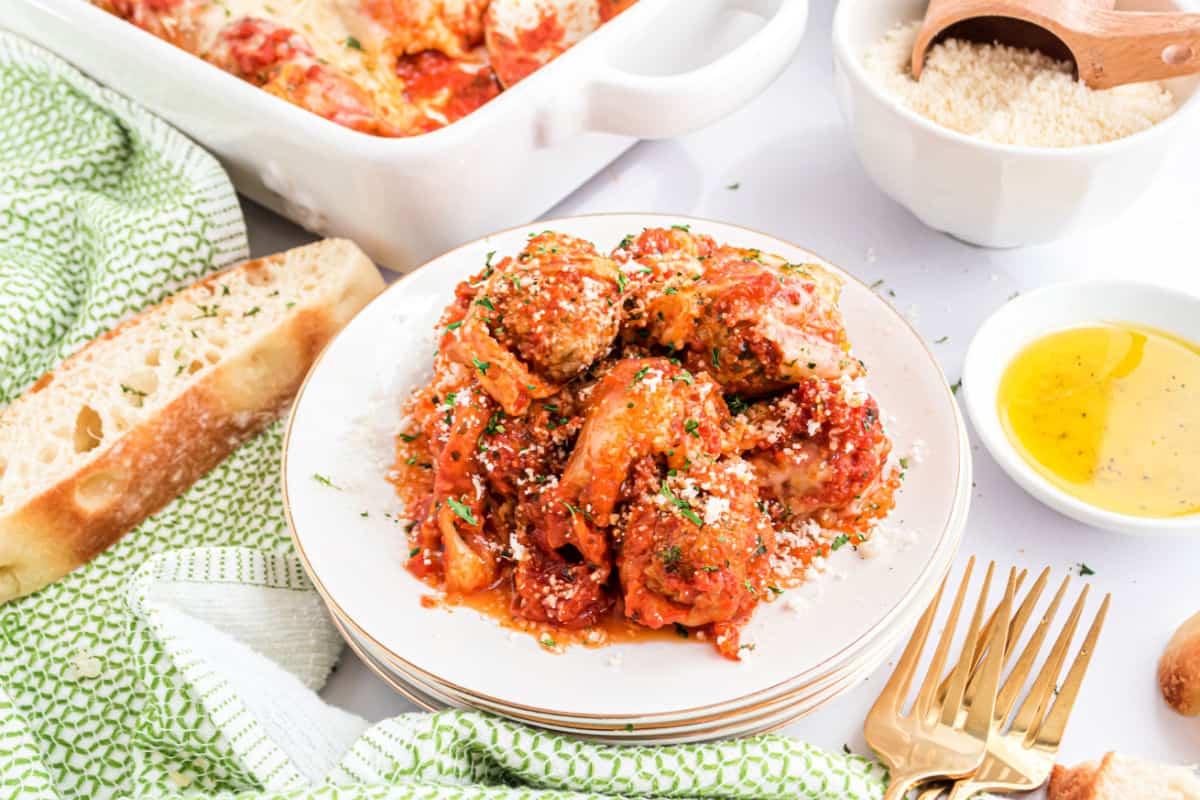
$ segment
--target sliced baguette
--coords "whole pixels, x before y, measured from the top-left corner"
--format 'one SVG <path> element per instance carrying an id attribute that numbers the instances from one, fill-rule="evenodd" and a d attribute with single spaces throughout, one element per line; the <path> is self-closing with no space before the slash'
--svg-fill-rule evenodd
<path id="1" fill-rule="evenodd" d="M 1070 769 L 1055 765 L 1047 790 L 1047 800 L 1200 800 L 1200 779 L 1191 768 L 1160 765 L 1109 752 L 1099 763 L 1089 762 Z"/>
<path id="2" fill-rule="evenodd" d="M 351 241 L 328 240 L 239 265 L 207 277 L 126 321 L 64 361 L 0 413 L 0 603 L 34 592 L 87 562 L 172 499 L 284 412 L 314 359 L 331 337 L 385 285 L 376 267 Z"/>

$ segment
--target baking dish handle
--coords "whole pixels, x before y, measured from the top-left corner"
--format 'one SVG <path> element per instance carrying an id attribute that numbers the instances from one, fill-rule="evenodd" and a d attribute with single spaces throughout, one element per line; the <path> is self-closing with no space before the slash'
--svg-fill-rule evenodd
<path id="1" fill-rule="evenodd" d="M 610 60 L 600 60 L 580 99 L 584 100 L 584 127 L 591 130 L 650 139 L 674 137 L 711 124 L 745 104 L 768 86 L 788 64 L 802 40 L 808 15 L 808 0 L 716 0 L 720 12 L 744 11 L 763 18 L 761 27 L 741 43 L 699 68 L 672 74 L 641 74 L 618 67 Z M 672 46 L 671 37 L 685 36 L 669 24 L 670 19 L 694 11 L 696 0 L 669 0 L 650 23 L 659 22 L 657 34 L 664 49 Z M 688 46 L 687 41 L 672 45 L 682 50 Z"/>

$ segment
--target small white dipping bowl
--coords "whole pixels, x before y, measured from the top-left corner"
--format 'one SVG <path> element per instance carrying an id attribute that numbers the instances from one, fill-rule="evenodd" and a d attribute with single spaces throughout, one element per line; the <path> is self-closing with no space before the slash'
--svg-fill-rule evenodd
<path id="1" fill-rule="evenodd" d="M 898 23 L 923 18 L 927 0 L 840 0 L 833 23 L 833 48 L 836 92 L 857 152 L 867 172 L 886 194 L 912 211 L 924 224 L 970 243 L 990 247 L 1011 247 L 1050 241 L 1075 230 L 1106 224 L 1127 209 L 1152 183 L 1170 147 L 1184 127 L 1181 123 L 1200 103 L 1195 75 L 1164 82 L 1180 102 L 1176 112 L 1158 125 L 1111 143 L 1064 148 L 1041 148 L 995 144 L 952 131 L 909 110 L 872 80 L 862 64 L 865 52 Z M 1118 8 L 1136 11 L 1191 9 L 1192 4 L 1183 0 L 1120 0 Z"/>
<path id="2" fill-rule="evenodd" d="M 1123 281 L 1085 281 L 1054 285 L 1022 295 L 1001 307 L 979 328 L 966 353 L 962 384 L 966 409 L 978 435 L 990 453 L 1011 478 L 1035 498 L 1063 514 L 1087 524 L 1124 533 L 1139 534 L 1200 534 L 1200 514 L 1170 518 L 1146 518 L 1116 513 L 1086 503 L 1057 488 L 1038 473 L 1014 447 L 1003 428 L 998 408 L 998 391 L 1001 377 L 1012 360 L 1025 346 L 1052 331 L 1101 321 L 1143 324 L 1170 333 L 1192 342 L 1200 342 L 1200 298 L 1164 287 Z"/>

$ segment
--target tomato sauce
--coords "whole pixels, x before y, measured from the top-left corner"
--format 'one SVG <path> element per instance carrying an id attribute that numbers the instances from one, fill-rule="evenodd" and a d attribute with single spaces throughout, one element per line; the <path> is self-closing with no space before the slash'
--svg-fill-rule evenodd
<path id="1" fill-rule="evenodd" d="M 453 59 L 438 51 L 428 50 L 415 54 L 402 56 L 397 60 L 395 73 L 403 81 L 406 99 L 420 106 L 436 105 L 444 116 L 447 123 L 454 122 L 471 113 L 500 94 L 501 87 L 491 67 L 473 65 Z M 431 120 L 434 127 L 441 127 Z"/>

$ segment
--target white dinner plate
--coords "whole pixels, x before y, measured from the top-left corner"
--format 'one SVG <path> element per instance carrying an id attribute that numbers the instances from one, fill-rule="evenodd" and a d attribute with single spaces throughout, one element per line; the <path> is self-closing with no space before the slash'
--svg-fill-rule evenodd
<path id="1" fill-rule="evenodd" d="M 394 659 L 458 692 L 485 698 L 496 705 L 555 714 L 612 717 L 679 714 L 741 700 L 795 682 L 797 676 L 820 675 L 903 618 L 914 597 L 957 546 L 964 521 L 971 467 L 957 405 L 935 359 L 907 322 L 870 288 L 805 249 L 745 228 L 692 218 L 645 214 L 612 214 L 553 220 L 498 233 L 451 251 L 393 285 L 363 310 L 325 349 L 300 392 L 289 422 L 283 462 L 285 502 L 295 541 L 309 574 L 335 613 Z M 921 452 L 920 463 L 912 463 L 895 507 L 879 535 L 881 554 L 867 560 L 845 547 L 830 558 L 832 577 L 822 578 L 818 607 L 797 615 L 783 601 L 760 607 L 743 635 L 757 647 L 752 658 L 742 665 L 720 658 L 712 648 L 690 641 L 651 641 L 549 654 L 530 636 L 513 636 L 493 620 L 466 609 L 423 608 L 420 601 L 431 590 L 403 569 L 408 543 L 396 519 L 404 513 L 385 475 L 391 464 L 400 406 L 407 392 L 429 376 L 435 323 L 458 281 L 482 268 L 488 253 L 516 254 L 532 232 L 551 229 L 589 239 L 604 251 L 643 227 L 686 224 L 721 241 L 776 253 L 794 262 L 817 262 L 846 278 L 841 305 L 855 353 L 870 368 L 869 387 L 879 402 L 898 454 Z M 617 655 L 621 669 L 608 666 Z"/>
<path id="2" fill-rule="evenodd" d="M 610 730 L 601 730 L 558 725 L 534 719 L 521 719 L 517 721 L 556 732 L 603 743 L 624 745 L 675 744 L 741 737 L 776 730 L 817 709 L 861 682 L 873 671 L 873 667 L 863 665 L 825 686 L 815 687 L 796 696 L 786 703 L 758 709 L 742 714 L 732 714 L 707 725 L 658 728 L 648 728 L 633 722 Z M 507 714 L 454 696 L 400 674 L 386 663 L 367 641 L 356 638 L 354 631 L 338 622 L 338 628 L 359 657 L 382 679 L 396 690 L 427 710 L 436 711 L 454 708 L 473 708 L 503 715 Z"/>

